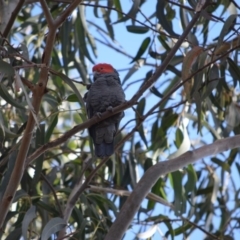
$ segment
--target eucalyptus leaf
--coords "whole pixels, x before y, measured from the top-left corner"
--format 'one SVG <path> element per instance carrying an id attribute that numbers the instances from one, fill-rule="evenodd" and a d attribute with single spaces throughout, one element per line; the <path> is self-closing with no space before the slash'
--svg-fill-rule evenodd
<path id="1" fill-rule="evenodd" d="M 20 108 L 25 110 L 25 109 L 24 105 L 23 105 L 14 99 L 8 92 L 8 90 L 5 85 L 0 83 L 0 97 L 1 97 L 8 103 L 17 108 Z"/>
<path id="2" fill-rule="evenodd" d="M 65 227 L 66 227 L 67 224 L 66 224 L 65 220 L 59 217 L 54 217 L 56 218 L 52 218 L 44 227 L 41 235 L 41 239 L 47 239 L 52 235 L 61 230 Z"/>
<path id="3" fill-rule="evenodd" d="M 132 63 L 140 59 L 141 57 L 147 49 L 151 41 L 151 39 L 152 38 L 148 37 L 144 39 L 136 55 L 131 62 Z"/>
<path id="4" fill-rule="evenodd" d="M 25 214 L 22 224 L 22 235 L 24 239 L 24 240 L 28 240 L 29 239 L 28 236 L 28 229 L 29 225 L 33 220 L 33 219 L 37 217 L 36 212 L 36 208 L 35 206 L 31 206 Z"/>
<path id="5" fill-rule="evenodd" d="M 3 61 L 0 57 L 0 74 L 6 75 L 11 77 L 14 76 L 14 71 L 15 73 L 14 69 L 10 64 L 5 61 Z"/>

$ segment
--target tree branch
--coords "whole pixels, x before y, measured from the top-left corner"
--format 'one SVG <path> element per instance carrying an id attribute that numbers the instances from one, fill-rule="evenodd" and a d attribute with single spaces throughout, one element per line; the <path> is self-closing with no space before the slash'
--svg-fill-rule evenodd
<path id="1" fill-rule="evenodd" d="M 40 0 L 41 5 L 45 16 L 47 21 L 47 23 L 49 27 L 49 28 L 53 28 L 53 26 L 54 22 L 51 14 L 48 8 L 48 6 L 45 0 Z"/>
<path id="2" fill-rule="evenodd" d="M 9 183 L 1 199 L 0 206 L 0 229 L 2 229 L 9 207 L 12 202 L 18 186 L 21 180 L 23 174 L 25 170 L 26 163 L 26 159 L 32 137 L 33 132 L 35 125 L 35 119 L 30 111 L 25 131 L 22 139 L 21 144 L 17 158 L 10 178 Z M 48 68 L 50 64 L 52 51 L 53 47 L 54 47 L 55 37 L 57 29 L 62 22 L 61 21 L 67 17 L 79 3 L 80 0 L 73 2 L 63 13 L 58 19 L 52 22 L 49 11 L 45 2 L 45 0 L 41 0 L 42 5 L 49 25 L 49 32 L 47 36 L 46 46 L 42 58 L 42 62 L 45 67 L 42 67 L 41 70 L 39 80 L 36 86 L 32 89 L 33 93 L 32 103 L 36 116 L 39 111 L 42 98 L 45 93 L 46 88 L 48 80 Z"/>
<path id="3" fill-rule="evenodd" d="M 132 193 L 126 190 L 119 189 L 107 188 L 101 187 L 90 185 L 88 188 L 90 191 L 104 193 L 111 193 L 115 195 L 122 196 L 128 196 L 128 198 L 131 194 Z M 174 206 L 170 203 L 164 199 L 160 197 L 155 194 L 150 192 L 146 196 L 147 199 L 158 202 L 159 203 L 171 208 L 172 210 Z"/>
<path id="4" fill-rule="evenodd" d="M 82 1 L 83 0 L 76 0 L 74 1 L 73 1 L 61 15 L 56 19 L 54 23 L 55 27 L 59 27 L 66 19 L 72 12 Z"/>
<path id="5" fill-rule="evenodd" d="M 177 170 L 185 166 L 205 157 L 214 155 L 231 149 L 240 147 L 240 136 L 235 136 L 220 140 L 206 146 L 201 147 L 193 151 L 189 151 L 185 153 L 179 157 L 166 161 L 158 163 L 147 170 L 147 171 L 139 182 L 130 196 L 124 204 L 121 210 L 116 219 L 105 238 L 105 240 L 121 239 L 131 222 L 136 212 L 139 208 L 143 199 L 148 195 L 149 191 L 159 178 L 161 176 L 166 174 Z"/>
<path id="6" fill-rule="evenodd" d="M 3 38 L 7 38 L 8 35 L 13 25 L 16 18 L 24 3 L 24 0 L 20 0 L 17 4 L 15 8 L 11 14 L 11 15 L 3 32 L 2 36 Z M 7 4 L 9 3 L 4 3 Z M 4 41 L 3 42 L 4 44 Z"/>

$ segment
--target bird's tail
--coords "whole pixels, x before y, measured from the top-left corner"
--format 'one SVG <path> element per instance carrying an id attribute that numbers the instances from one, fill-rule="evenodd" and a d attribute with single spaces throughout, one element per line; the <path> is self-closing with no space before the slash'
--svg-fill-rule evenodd
<path id="1" fill-rule="evenodd" d="M 102 158 L 110 156 L 114 153 L 114 145 L 113 141 L 112 143 L 106 143 L 104 142 L 100 144 L 95 144 L 95 155 L 100 158 Z"/>
<path id="2" fill-rule="evenodd" d="M 116 132 L 116 127 L 114 123 L 110 124 L 107 122 L 108 123 L 107 126 L 101 127 L 99 127 L 95 129 L 95 139 L 94 143 L 95 147 L 95 153 L 97 157 L 102 158 L 112 155 L 114 152 L 114 136 Z"/>

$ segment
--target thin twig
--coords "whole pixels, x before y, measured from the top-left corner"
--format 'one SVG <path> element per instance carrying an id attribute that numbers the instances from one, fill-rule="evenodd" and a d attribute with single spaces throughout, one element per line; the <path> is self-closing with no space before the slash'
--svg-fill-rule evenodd
<path id="1" fill-rule="evenodd" d="M 76 0 L 72 2 L 65 10 L 54 22 L 55 27 L 57 27 L 57 28 L 61 26 L 61 25 L 67 18 L 78 5 L 81 4 L 82 0 Z"/>
<path id="2" fill-rule="evenodd" d="M 45 16 L 47 21 L 47 23 L 50 29 L 51 27 L 52 29 L 54 22 L 52 16 L 48 8 L 48 6 L 45 0 L 40 0 L 41 5 Z"/>
<path id="3" fill-rule="evenodd" d="M 44 174 L 42 172 L 41 175 L 42 178 L 46 183 L 51 190 L 54 197 L 54 198 L 59 210 L 60 216 L 63 217 L 63 214 L 62 209 L 56 194 L 55 190 L 52 185 L 48 180 Z M 31 166 L 29 167 L 31 167 L 35 169 L 35 167 Z"/>

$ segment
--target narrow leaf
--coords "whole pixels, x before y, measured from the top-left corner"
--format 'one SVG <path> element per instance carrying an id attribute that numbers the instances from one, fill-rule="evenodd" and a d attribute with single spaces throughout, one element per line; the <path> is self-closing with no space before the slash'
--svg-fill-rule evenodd
<path id="1" fill-rule="evenodd" d="M 132 61 L 130 62 L 133 63 L 135 61 L 139 60 L 146 50 L 150 43 L 151 39 L 152 38 L 148 37 L 146 38 L 145 38 L 140 47 L 136 55 Z"/>
<path id="2" fill-rule="evenodd" d="M 139 5 L 140 7 L 140 3 L 141 1 L 139 0 L 134 0 L 133 3 L 133 4 L 129 12 L 122 18 L 114 23 L 114 24 L 126 21 L 131 17 L 133 17 L 134 18 L 138 11 Z"/>
<path id="3" fill-rule="evenodd" d="M 7 236 L 8 237 L 4 239 L 6 240 L 13 240 L 17 239 L 15 240 L 21 239 L 22 231 L 21 227 L 17 228 L 10 232 L 11 233 Z"/>
<path id="4" fill-rule="evenodd" d="M 24 217 L 22 223 L 22 235 L 24 239 L 24 240 L 28 240 L 29 239 L 27 233 L 28 233 L 28 229 L 29 225 L 32 221 L 33 219 L 37 217 L 36 212 L 36 208 L 35 206 L 31 206 L 28 210 L 24 215 Z"/>
<path id="5" fill-rule="evenodd" d="M 149 30 L 150 29 L 144 26 L 129 25 L 125 27 L 128 29 L 126 30 L 132 33 L 140 34 L 144 34 L 148 32 Z"/>
<path id="6" fill-rule="evenodd" d="M 212 160 L 211 161 L 213 162 L 222 168 L 223 170 L 228 172 L 231 173 L 231 169 L 228 163 L 220 160 L 214 157 L 210 159 Z"/>
<path id="7" fill-rule="evenodd" d="M 236 14 L 232 14 L 234 15 L 230 15 L 224 23 L 223 27 L 221 31 L 218 39 L 218 43 L 216 47 L 216 50 L 214 52 L 215 55 L 217 55 L 221 53 L 222 51 L 223 45 L 223 41 L 224 37 L 228 34 L 231 29 L 231 28 L 236 20 L 237 16 Z"/>
<path id="8" fill-rule="evenodd" d="M 64 74 L 63 73 L 51 70 L 51 73 L 60 77 L 65 83 L 69 85 L 70 89 L 71 87 L 73 91 L 76 95 L 81 106 L 81 107 L 85 107 L 85 105 L 84 101 L 77 88 L 70 78 L 68 77 Z"/>
<path id="9" fill-rule="evenodd" d="M 194 63 L 195 63 L 199 56 L 203 51 L 203 48 L 198 46 L 195 46 L 187 53 L 183 60 L 182 69 L 182 78 L 184 82 L 191 74 L 192 72 L 192 67 Z M 193 79 L 188 79 L 184 84 L 184 91 L 186 95 L 188 100 L 190 101 L 191 97 L 190 94 L 192 90 L 193 84 Z"/>
<path id="10" fill-rule="evenodd" d="M 174 210 L 176 215 L 178 216 L 186 212 L 186 202 L 185 195 L 183 190 L 182 181 L 182 173 L 179 171 L 174 171 L 176 172 L 172 172 L 169 176 L 171 176 L 170 180 L 171 179 L 174 191 L 174 200 L 175 198 L 174 206 Z"/>
<path id="11" fill-rule="evenodd" d="M 33 107 L 32 103 L 25 88 L 19 75 L 17 71 L 15 71 L 16 78 L 18 82 L 24 93 L 26 100 L 28 104 L 29 109 L 31 112 L 35 121 L 37 126 L 39 127 L 39 124 L 35 110 Z"/>
<path id="12" fill-rule="evenodd" d="M 216 64 L 215 63 L 209 71 L 208 75 L 208 79 L 207 84 L 204 89 L 205 90 L 202 95 L 202 100 L 211 94 L 214 89 L 216 88 L 219 83 L 219 70 Z"/>
<path id="13" fill-rule="evenodd" d="M 227 58 L 227 59 L 229 66 L 229 71 L 234 81 L 234 82 L 236 88 L 237 80 L 240 81 L 240 68 L 231 58 Z"/>
<path id="14" fill-rule="evenodd" d="M 157 88 L 153 86 L 154 87 L 150 88 L 150 92 L 151 92 L 158 97 L 161 98 L 163 97 L 163 94 L 160 93 Z"/>
<path id="15" fill-rule="evenodd" d="M 45 142 L 49 142 L 49 141 L 54 129 L 56 126 L 58 122 L 58 114 L 56 114 L 53 118 L 46 132 L 46 137 L 44 138 L 46 138 Z"/>
<path id="16" fill-rule="evenodd" d="M 25 107 L 14 99 L 8 92 L 7 87 L 6 89 L 5 85 L 0 83 L 0 96 L 8 103 L 17 108 L 20 108 L 25 110 Z"/>
<path id="17" fill-rule="evenodd" d="M 167 18 L 167 14 L 165 14 L 165 9 L 166 11 L 165 5 L 165 1 L 161 0 L 159 0 L 157 1 L 156 10 L 156 15 L 159 22 L 163 28 L 165 30 L 172 36 L 170 37 L 174 37 L 178 38 L 179 36 L 179 34 L 176 34 L 173 30 L 172 22 L 170 22 Z"/>
<path id="18" fill-rule="evenodd" d="M 113 1 L 116 9 L 120 11 L 117 11 L 118 17 L 118 19 L 121 19 L 123 16 L 122 11 L 123 13 L 120 0 L 115 0 Z"/>
<path id="19" fill-rule="evenodd" d="M 14 68 L 8 63 L 4 61 L 0 58 L 0 77 L 1 75 L 1 74 L 10 76 L 14 76 Z"/>
<path id="20" fill-rule="evenodd" d="M 9 157 L 9 160 L 7 165 L 7 169 L 5 171 L 3 176 L 1 180 L 0 191 L 0 201 L 2 201 L 2 197 L 3 197 L 9 182 L 13 169 L 15 165 L 17 154 L 18 152 L 15 150 L 14 152 L 13 150 Z"/>
<path id="21" fill-rule="evenodd" d="M 65 221 L 61 218 L 60 217 L 56 217 L 56 218 L 51 219 L 45 226 L 43 230 L 41 235 L 41 239 L 47 239 L 53 234 L 54 234 L 59 231 L 63 229 L 67 225 Z"/>

